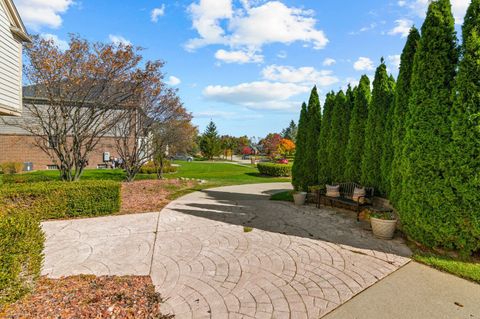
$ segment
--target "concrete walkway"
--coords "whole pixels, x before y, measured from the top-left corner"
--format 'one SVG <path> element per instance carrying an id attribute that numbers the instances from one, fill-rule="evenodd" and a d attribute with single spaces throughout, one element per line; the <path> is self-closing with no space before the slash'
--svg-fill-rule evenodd
<path id="1" fill-rule="evenodd" d="M 166 300 L 162 311 L 173 313 L 179 318 L 319 318 L 340 306 L 357 294 L 408 263 L 410 251 L 400 240 L 386 241 L 375 239 L 363 224 L 355 222 L 355 213 L 308 207 L 296 207 L 289 203 L 269 201 L 269 194 L 291 188 L 287 183 L 224 187 L 189 194 L 171 203 L 160 213 L 152 213 L 77 220 L 45 222 L 43 226 L 47 237 L 43 274 L 53 277 L 77 274 L 115 275 L 134 274 L 151 276 L 158 290 Z M 390 292 L 394 297 L 406 293 L 415 295 L 415 286 L 403 291 L 396 289 Z M 364 318 L 340 313 L 335 318 Z M 345 306 L 355 307 L 354 300 Z"/>

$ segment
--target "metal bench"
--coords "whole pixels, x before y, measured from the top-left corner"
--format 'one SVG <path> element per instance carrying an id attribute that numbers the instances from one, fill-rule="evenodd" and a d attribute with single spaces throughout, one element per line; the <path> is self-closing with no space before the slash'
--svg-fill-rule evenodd
<path id="1" fill-rule="evenodd" d="M 356 183 L 350 182 L 348 183 L 337 183 L 333 185 L 339 185 L 340 197 L 331 197 L 326 195 L 325 189 L 319 189 L 317 192 L 317 208 L 319 208 L 323 199 L 326 206 L 327 201 L 332 208 L 335 205 L 342 207 L 354 208 L 357 214 L 357 221 L 359 221 L 359 216 L 361 211 L 363 207 L 370 206 L 372 205 L 372 201 L 374 194 L 374 187 L 364 187 Z M 356 201 L 352 199 L 355 188 L 364 188 L 366 192 L 366 196 L 360 196 Z"/>

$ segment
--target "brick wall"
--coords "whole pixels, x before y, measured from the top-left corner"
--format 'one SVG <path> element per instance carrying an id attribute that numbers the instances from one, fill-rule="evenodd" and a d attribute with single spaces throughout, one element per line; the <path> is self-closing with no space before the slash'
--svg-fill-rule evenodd
<path id="1" fill-rule="evenodd" d="M 48 165 L 54 164 L 53 160 L 39 148 L 34 145 L 35 141 L 35 137 L 26 135 L 0 135 L 0 163 L 5 162 L 33 162 L 33 166 L 34 170 L 39 170 L 46 169 Z M 118 157 L 118 155 L 115 150 L 113 138 L 106 137 L 101 139 L 95 151 L 91 152 L 88 158 L 89 160 L 88 168 L 96 168 L 98 164 L 103 163 L 103 152 L 110 152 L 111 156 Z"/>

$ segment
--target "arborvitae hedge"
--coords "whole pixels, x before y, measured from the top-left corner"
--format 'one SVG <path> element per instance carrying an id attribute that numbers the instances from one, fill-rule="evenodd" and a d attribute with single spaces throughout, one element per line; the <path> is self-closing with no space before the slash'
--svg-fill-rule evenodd
<path id="1" fill-rule="evenodd" d="M 372 99 L 368 112 L 368 116 L 365 131 L 365 141 L 362 159 L 362 170 L 361 181 L 363 185 L 375 188 L 375 192 L 383 193 L 382 182 L 381 167 L 382 149 L 386 119 L 388 110 L 392 100 L 392 94 L 390 81 L 383 58 L 380 65 L 376 70 L 375 77 L 373 84 Z"/>
<path id="2" fill-rule="evenodd" d="M 312 89 L 307 109 L 307 130 L 306 141 L 305 160 L 304 164 L 305 168 L 305 182 L 306 186 L 314 186 L 318 184 L 318 165 L 317 148 L 321 125 L 321 114 L 320 103 L 316 86 Z"/>
<path id="3" fill-rule="evenodd" d="M 360 182 L 361 176 L 361 164 L 365 140 L 365 127 L 368 115 L 368 110 L 371 97 L 370 86 L 370 81 L 367 75 L 363 75 L 358 86 L 355 91 L 355 97 L 351 117 L 349 131 L 349 138 L 346 153 L 346 159 L 345 180 L 356 182 Z"/>
<path id="4" fill-rule="evenodd" d="M 464 233 L 458 230 L 472 222 L 456 215 L 457 198 L 447 178 L 452 164 L 448 159 L 448 146 L 451 140 L 451 127 L 449 116 L 452 104 L 452 91 L 458 58 L 457 43 L 451 7 L 449 0 L 438 0 L 430 3 L 426 18 L 421 30 L 422 34 L 414 61 L 411 89 L 411 97 L 404 146 L 402 165 L 403 182 L 400 203 L 400 218 L 404 229 L 411 238 L 428 246 L 463 249 Z"/>
<path id="5" fill-rule="evenodd" d="M 307 187 L 305 181 L 305 154 L 306 146 L 307 124 L 307 107 L 305 103 L 303 103 L 298 124 L 298 128 L 296 140 L 296 148 L 294 161 L 292 169 L 292 183 L 295 189 L 298 190 L 306 191 Z"/>
<path id="6" fill-rule="evenodd" d="M 332 182 L 331 172 L 329 168 L 329 159 L 327 146 L 329 145 L 331 126 L 331 119 L 335 104 L 335 98 L 336 96 L 334 92 L 331 92 L 326 95 L 326 97 L 323 110 L 322 123 L 320 135 L 318 141 L 318 181 L 319 185 L 324 185 Z"/>
<path id="7" fill-rule="evenodd" d="M 466 254 L 480 250 L 480 120 L 480 0 L 472 0 L 467 12 L 462 32 L 463 36 L 462 54 L 463 58 L 460 64 L 456 79 L 454 103 L 451 112 L 453 140 L 451 147 L 451 164 L 448 174 L 455 196 L 455 205 L 449 215 L 455 219 L 450 219 L 451 227 L 448 240 L 454 241 L 454 246 Z"/>
<path id="8" fill-rule="evenodd" d="M 405 120 L 407 116 L 409 100 L 411 93 L 411 81 L 414 57 L 417 49 L 418 42 L 420 39 L 420 34 L 416 28 L 412 27 L 401 56 L 400 68 L 395 91 L 395 104 L 393 118 L 392 143 L 393 149 L 393 158 L 391 172 L 391 180 L 389 198 L 392 203 L 396 205 L 400 196 L 402 181 L 400 168 L 403 150 L 403 141 L 405 134 Z"/>
<path id="9" fill-rule="evenodd" d="M 345 166 L 345 155 L 348 139 L 348 125 L 350 114 L 350 110 L 346 95 L 340 90 L 335 97 L 335 105 L 332 114 L 331 121 L 330 136 L 328 141 L 327 150 L 328 166 L 331 176 L 332 182 L 345 182 L 344 176 Z"/>
<path id="10" fill-rule="evenodd" d="M 394 114 L 395 105 L 394 101 L 395 91 L 395 81 L 393 77 L 394 76 L 390 76 L 389 81 L 391 92 L 386 121 L 385 123 L 384 136 L 382 148 L 381 169 L 381 173 L 382 177 L 381 182 L 381 190 L 385 193 L 383 194 L 389 195 L 390 191 L 391 179 L 391 173 L 393 157 L 393 151 L 394 153 L 392 142 L 393 137 L 392 132 L 393 128 Z"/>

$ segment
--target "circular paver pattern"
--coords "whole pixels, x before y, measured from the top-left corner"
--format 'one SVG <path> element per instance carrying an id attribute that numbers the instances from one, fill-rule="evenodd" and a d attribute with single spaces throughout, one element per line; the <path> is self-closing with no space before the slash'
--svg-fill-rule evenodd
<path id="1" fill-rule="evenodd" d="M 58 276 L 80 273 L 107 274 L 150 274 L 158 290 L 166 300 L 162 311 L 172 313 L 179 318 L 319 318 L 408 262 L 410 252 L 401 240 L 385 241 L 376 239 L 355 220 L 355 213 L 309 207 L 297 207 L 289 203 L 269 201 L 269 194 L 291 187 L 287 184 L 264 184 L 226 187 L 192 193 L 169 204 L 161 213 L 157 213 L 44 223 L 47 238 L 44 274 Z"/>

